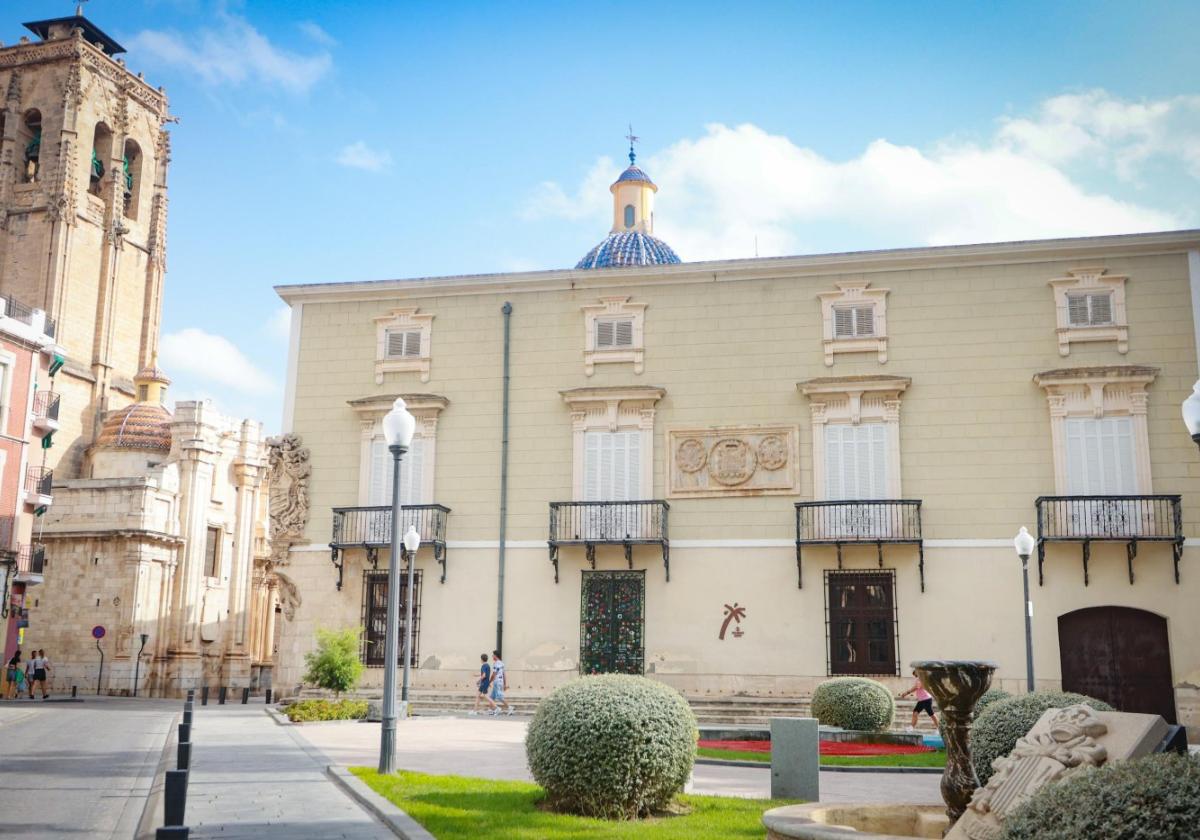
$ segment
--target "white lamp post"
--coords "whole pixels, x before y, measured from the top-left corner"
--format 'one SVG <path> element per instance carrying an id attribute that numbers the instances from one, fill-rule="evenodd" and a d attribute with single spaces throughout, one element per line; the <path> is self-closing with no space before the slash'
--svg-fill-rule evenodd
<path id="1" fill-rule="evenodd" d="M 1014 540 L 1014 547 L 1021 560 L 1022 565 L 1024 592 L 1024 611 L 1026 654 L 1027 688 L 1029 692 L 1034 692 L 1034 674 L 1031 621 L 1032 617 L 1032 604 L 1030 597 L 1028 563 L 1031 554 L 1035 546 L 1035 539 L 1028 531 L 1026 527 L 1022 526 Z"/>
<path id="2" fill-rule="evenodd" d="M 407 583 L 404 656 L 403 663 L 403 676 L 401 696 L 403 711 L 407 715 L 409 695 L 409 676 L 412 646 L 412 631 L 414 588 L 414 574 L 416 553 L 420 545 L 420 536 L 414 526 L 410 525 L 402 540 L 407 556 Z"/>
<path id="3" fill-rule="evenodd" d="M 1200 447 L 1200 380 L 1193 387 L 1193 393 L 1182 402 L 1182 414 L 1186 427 L 1194 442 Z"/>
<path id="4" fill-rule="evenodd" d="M 392 409 L 382 420 L 384 435 L 393 459 L 392 510 L 392 522 L 388 576 L 388 596 L 385 641 L 385 662 L 381 741 L 378 773 L 389 774 L 394 772 L 396 716 L 396 668 L 398 657 L 398 625 L 399 592 L 397 584 L 400 548 L 401 506 L 400 496 L 402 455 L 408 450 L 415 432 L 416 419 L 407 411 L 403 398 L 397 398 Z M 407 656 L 405 666 L 407 674 Z"/>

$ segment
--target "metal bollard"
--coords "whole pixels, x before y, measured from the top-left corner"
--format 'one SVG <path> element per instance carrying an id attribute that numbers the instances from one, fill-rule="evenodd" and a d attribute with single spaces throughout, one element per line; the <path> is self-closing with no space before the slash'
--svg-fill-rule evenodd
<path id="1" fill-rule="evenodd" d="M 218 701 L 219 705 L 224 705 L 226 701 L 227 691 L 227 687 L 222 685 L 219 689 L 219 699 Z"/>
<path id="2" fill-rule="evenodd" d="M 265 691 L 265 705 L 271 705 L 272 701 L 273 692 L 271 688 L 267 688 Z"/>
<path id="3" fill-rule="evenodd" d="M 182 741 L 178 743 L 177 760 L 177 769 L 185 771 L 190 769 L 191 741 Z"/>
<path id="4" fill-rule="evenodd" d="M 205 707 L 208 703 L 209 695 L 209 686 L 206 685 L 202 687 L 201 696 L 201 705 Z"/>
<path id="5" fill-rule="evenodd" d="M 180 723 L 178 726 L 178 741 L 181 743 L 190 741 L 190 733 L 191 727 L 190 723 Z"/>
<path id="6" fill-rule="evenodd" d="M 77 695 L 77 687 L 76 685 L 72 685 L 71 692 L 71 697 L 76 699 Z"/>
<path id="7" fill-rule="evenodd" d="M 182 723 L 186 724 L 190 727 L 193 722 L 193 712 L 191 708 L 185 708 L 182 718 Z"/>
<path id="8" fill-rule="evenodd" d="M 182 770 L 167 770 L 165 774 L 164 799 L 164 826 L 180 826 L 184 825 L 186 806 L 188 775 L 188 771 Z"/>
<path id="9" fill-rule="evenodd" d="M 164 826 L 156 829 L 155 840 L 188 840 L 190 828 L 183 826 Z"/>
<path id="10" fill-rule="evenodd" d="M 186 693 L 186 702 L 193 702 L 194 700 L 195 691 L 194 688 L 189 688 Z"/>
<path id="11" fill-rule="evenodd" d="M 244 687 L 242 693 L 242 698 L 241 702 L 243 705 L 248 704 L 250 693 L 250 687 Z"/>

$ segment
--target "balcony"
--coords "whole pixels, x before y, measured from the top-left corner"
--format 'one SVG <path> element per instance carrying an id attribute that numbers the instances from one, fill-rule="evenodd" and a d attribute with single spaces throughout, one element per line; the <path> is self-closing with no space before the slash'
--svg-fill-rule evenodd
<path id="1" fill-rule="evenodd" d="M 33 424 L 34 428 L 43 434 L 51 433 L 59 430 L 59 415 L 61 395 L 53 391 L 45 390 L 36 391 L 33 406 L 34 415 Z"/>
<path id="2" fill-rule="evenodd" d="M 49 506 L 52 502 L 52 486 L 53 472 L 49 468 L 38 466 L 27 466 L 24 488 L 25 496 L 25 502 L 35 508 L 43 508 Z"/>
<path id="3" fill-rule="evenodd" d="M 344 552 L 350 549 L 363 549 L 373 568 L 378 568 L 378 549 L 390 548 L 392 532 L 392 508 L 388 506 L 334 508 L 332 536 L 330 543 L 333 564 L 338 571 L 337 589 L 341 590 L 343 582 Z M 440 582 L 445 583 L 447 562 L 446 539 L 447 519 L 451 509 L 437 504 L 423 505 L 402 505 L 400 529 L 401 535 L 412 525 L 421 536 L 422 546 L 432 545 L 435 560 L 442 566 Z"/>
<path id="4" fill-rule="evenodd" d="M 626 560 L 631 570 L 633 545 L 660 545 L 667 579 L 669 583 L 669 503 L 660 500 L 624 501 L 550 502 L 549 543 L 550 560 L 554 566 L 555 582 L 559 580 L 559 551 L 562 546 L 584 546 L 587 561 L 595 570 L 595 550 L 598 545 L 623 545 Z"/>
<path id="5" fill-rule="evenodd" d="M 1184 542 L 1182 527 L 1181 497 L 1177 495 L 1139 495 L 1135 496 L 1043 496 L 1036 500 L 1038 531 L 1038 568 L 1039 586 L 1044 583 L 1045 544 L 1051 542 L 1081 543 L 1085 587 L 1089 582 L 1090 547 L 1093 542 L 1125 542 L 1129 581 L 1134 582 L 1133 562 L 1140 542 L 1162 542 L 1172 544 L 1175 583 L 1180 583 L 1180 563 Z"/>
<path id="6" fill-rule="evenodd" d="M 879 567 L 883 568 L 883 545 L 888 544 L 907 544 L 917 546 L 921 592 L 925 589 L 922 529 L 921 525 L 921 500 L 858 500 L 854 501 L 825 501 L 796 503 L 796 549 L 798 586 L 802 588 L 802 552 L 804 546 L 836 546 L 838 569 L 842 569 L 842 550 L 845 545 L 876 545 L 878 553 Z"/>
<path id="7" fill-rule="evenodd" d="M 45 561 L 45 547 L 41 544 L 24 544 L 19 547 L 16 559 L 16 570 L 15 581 L 35 584 L 43 582 L 43 577 Z"/>

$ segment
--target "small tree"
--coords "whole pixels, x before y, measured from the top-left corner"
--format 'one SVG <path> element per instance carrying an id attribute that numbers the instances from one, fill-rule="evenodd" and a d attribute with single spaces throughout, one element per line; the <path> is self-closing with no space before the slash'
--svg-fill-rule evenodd
<path id="1" fill-rule="evenodd" d="M 359 658 L 358 649 L 362 628 L 349 627 L 342 630 L 329 630 L 321 628 L 316 630 L 317 649 L 305 655 L 307 671 L 304 677 L 305 681 L 339 694 L 355 688 L 361 678 L 364 667 Z"/>

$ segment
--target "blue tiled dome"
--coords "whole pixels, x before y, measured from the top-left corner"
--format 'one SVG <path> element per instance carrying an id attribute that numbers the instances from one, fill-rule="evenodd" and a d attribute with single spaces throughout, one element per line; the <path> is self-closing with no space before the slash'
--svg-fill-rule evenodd
<path id="1" fill-rule="evenodd" d="M 677 264 L 682 261 L 667 244 L 652 236 L 634 231 L 612 232 L 600 243 L 596 246 L 576 265 L 577 269 L 670 264 Z"/>
<path id="2" fill-rule="evenodd" d="M 631 163 L 629 167 L 621 173 L 617 180 L 618 182 L 627 181 L 639 181 L 649 183 L 653 183 L 647 174 L 636 166 Z"/>

